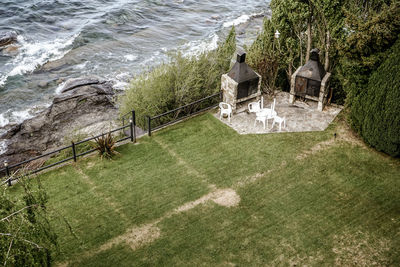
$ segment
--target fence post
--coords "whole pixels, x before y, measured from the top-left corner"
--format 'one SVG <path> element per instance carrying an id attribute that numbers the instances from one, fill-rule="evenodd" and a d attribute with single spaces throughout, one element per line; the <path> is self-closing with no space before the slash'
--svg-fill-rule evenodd
<path id="1" fill-rule="evenodd" d="M 133 123 L 132 119 L 130 119 L 130 138 L 131 142 L 134 142 Z"/>
<path id="2" fill-rule="evenodd" d="M 132 124 L 134 125 L 131 125 L 131 140 L 132 142 L 136 142 L 136 121 L 135 110 L 132 110 Z"/>
<path id="3" fill-rule="evenodd" d="M 151 136 L 151 117 L 149 116 L 147 116 L 148 122 L 148 136 Z"/>
<path id="4" fill-rule="evenodd" d="M 4 162 L 4 165 L 6 169 L 6 177 L 8 177 L 8 186 L 9 186 L 13 185 L 11 183 L 10 171 L 8 166 L 8 162 Z"/>
<path id="5" fill-rule="evenodd" d="M 72 146 L 73 156 L 74 162 L 78 161 L 77 160 L 76 153 L 75 144 L 72 140 L 71 144 L 72 142 L 71 148 Z"/>

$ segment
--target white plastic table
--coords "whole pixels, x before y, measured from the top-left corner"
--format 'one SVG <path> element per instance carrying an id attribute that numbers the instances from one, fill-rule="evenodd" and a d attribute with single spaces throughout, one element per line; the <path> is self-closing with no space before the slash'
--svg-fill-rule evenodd
<path id="1" fill-rule="evenodd" d="M 259 117 L 267 117 L 267 119 L 270 119 L 274 117 L 275 116 L 277 116 L 277 112 L 275 110 L 271 112 L 271 109 L 265 108 L 261 109 L 260 111 L 256 112 L 256 116 Z"/>
<path id="2" fill-rule="evenodd" d="M 273 110 L 266 108 L 264 108 L 257 112 L 256 113 L 256 117 L 260 117 L 265 118 L 267 125 L 267 129 L 268 127 L 268 121 L 269 119 L 273 119 L 276 115 L 277 117 L 277 112 L 275 110 L 271 111 Z"/>

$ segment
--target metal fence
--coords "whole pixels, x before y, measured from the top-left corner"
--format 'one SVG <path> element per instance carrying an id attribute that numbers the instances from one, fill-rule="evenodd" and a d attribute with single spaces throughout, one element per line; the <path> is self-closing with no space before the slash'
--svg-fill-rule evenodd
<path id="1" fill-rule="evenodd" d="M 129 139 L 133 142 L 136 142 L 136 115 L 134 109 L 132 111 L 122 116 L 121 115 L 122 127 L 83 140 L 75 143 L 71 141 L 71 145 L 63 147 L 54 151 L 9 166 L 5 163 L 5 168 L 0 169 L 0 177 L 6 176 L 6 179 L 1 182 L 1 184 L 7 183 L 11 186 L 13 180 L 17 180 L 18 176 L 14 175 L 19 169 L 23 168 L 36 161 L 42 159 L 46 159 L 56 155 L 63 151 L 71 151 L 71 156 L 51 164 L 43 166 L 33 170 L 28 171 L 25 175 L 35 174 L 39 172 L 72 160 L 76 162 L 78 158 L 96 151 L 95 148 L 81 152 L 76 148 L 80 145 L 86 144 L 91 141 L 104 135 L 110 133 L 122 132 L 127 136 L 117 140 L 116 143 L 118 143 Z M 166 126 L 177 122 L 205 111 L 216 107 L 220 101 L 221 97 L 221 92 L 220 92 L 191 103 L 161 114 L 151 117 L 146 115 L 147 121 L 147 126 L 148 134 L 150 137 L 152 132 Z M 126 129 L 129 129 L 129 134 L 125 134 L 127 133 Z"/>
<path id="2" fill-rule="evenodd" d="M 1 182 L 1 184 L 8 183 L 9 186 L 11 186 L 13 180 L 17 180 L 19 175 L 14 175 L 16 171 L 20 169 L 28 166 L 38 160 L 43 159 L 49 158 L 58 154 L 63 151 L 70 151 L 72 156 L 70 156 L 54 163 L 49 164 L 33 170 L 28 171 L 25 175 L 35 174 L 39 172 L 72 160 L 76 162 L 78 158 L 96 151 L 95 148 L 80 152 L 77 148 L 79 145 L 86 144 L 92 141 L 109 133 L 111 134 L 129 129 L 129 135 L 119 139 L 115 141 L 118 143 L 129 139 L 133 142 L 137 141 L 136 140 L 136 130 L 135 111 L 131 111 L 131 116 L 130 123 L 116 129 L 98 135 L 93 137 L 88 138 L 78 142 L 71 142 L 71 145 L 66 146 L 45 154 L 23 161 L 19 163 L 8 166 L 8 164 L 5 164 L 5 168 L 0 169 L 0 177 L 6 176 L 6 179 Z"/>
<path id="3" fill-rule="evenodd" d="M 191 103 L 161 114 L 154 116 L 146 116 L 147 120 L 147 125 L 148 135 L 151 136 L 152 131 L 154 131 L 187 118 L 200 113 L 218 106 L 219 102 L 220 102 L 222 93 L 220 92 L 201 99 Z"/>

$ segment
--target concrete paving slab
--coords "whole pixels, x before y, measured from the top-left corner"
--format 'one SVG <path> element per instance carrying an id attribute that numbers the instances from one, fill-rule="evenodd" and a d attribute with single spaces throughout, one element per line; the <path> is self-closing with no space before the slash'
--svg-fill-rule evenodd
<path id="1" fill-rule="evenodd" d="M 275 110 L 276 110 L 278 116 L 286 119 L 286 128 L 282 128 L 282 132 L 298 132 L 321 131 L 325 130 L 328 126 L 342 110 L 342 106 L 334 106 L 332 105 L 326 106 L 322 112 L 318 111 L 317 108 L 318 103 L 310 100 L 303 101 L 298 99 L 294 104 L 289 104 L 289 93 L 285 92 L 278 92 L 275 94 L 276 102 Z M 247 109 L 247 103 L 244 103 L 233 116 L 229 124 L 227 117 L 220 120 L 235 130 L 240 134 L 263 134 L 279 132 L 279 125 L 275 124 L 273 128 L 271 128 L 273 120 L 269 120 L 268 125 L 264 131 L 262 122 L 257 122 L 255 126 L 254 125 L 256 116 L 255 113 L 249 113 Z M 262 96 L 264 97 L 264 108 L 269 108 L 273 101 L 273 97 Z M 213 115 L 219 119 L 219 110 Z"/>

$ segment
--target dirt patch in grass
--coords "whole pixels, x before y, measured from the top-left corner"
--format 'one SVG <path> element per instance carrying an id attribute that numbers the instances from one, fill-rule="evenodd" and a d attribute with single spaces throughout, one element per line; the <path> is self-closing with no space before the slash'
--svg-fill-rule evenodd
<path id="1" fill-rule="evenodd" d="M 367 147 L 360 137 L 355 133 L 345 121 L 341 121 L 338 125 L 336 129 L 337 137 L 338 140 L 342 140 L 353 145 L 365 147 Z"/>
<path id="2" fill-rule="evenodd" d="M 331 139 L 318 143 L 312 147 L 308 150 L 302 152 L 296 156 L 297 161 L 298 160 L 301 160 L 306 158 L 311 155 L 313 155 L 328 148 L 334 144 L 336 140 L 334 139 Z"/>
<path id="3" fill-rule="evenodd" d="M 89 161 L 86 167 L 87 168 L 89 169 L 95 166 L 95 161 L 93 160 L 91 161 Z"/>
<path id="4" fill-rule="evenodd" d="M 266 175 L 272 172 L 270 171 L 272 170 L 268 170 L 268 171 L 261 173 L 257 173 L 251 176 L 246 177 L 238 181 L 234 188 L 238 188 L 243 187 L 249 184 L 251 184 L 255 182 Z"/>
<path id="5" fill-rule="evenodd" d="M 334 248 L 331 250 L 336 254 L 335 265 L 340 266 L 388 266 L 390 262 L 385 253 L 390 250 L 390 241 L 383 238 L 373 237 L 366 233 L 359 231 L 355 233 L 349 233 L 347 232 L 339 236 L 334 235 Z"/>
<path id="6" fill-rule="evenodd" d="M 94 250 L 88 251 L 79 257 L 81 259 L 91 257 L 99 253 L 112 248 L 115 245 L 126 243 L 133 251 L 145 245 L 150 243 L 159 238 L 161 234 L 160 230 L 156 225 L 162 221 L 174 215 L 176 215 L 194 208 L 199 205 L 207 202 L 208 201 L 212 201 L 219 205 L 226 207 L 233 207 L 238 205 L 240 201 L 240 196 L 233 189 L 227 188 L 229 189 L 221 189 L 215 190 L 194 201 L 188 202 L 172 211 L 157 219 L 150 223 L 140 226 L 136 226 L 127 230 L 125 233 L 110 240 Z M 58 266 L 68 266 L 69 262 L 65 263 L 59 263 Z"/>
<path id="7" fill-rule="evenodd" d="M 147 224 L 140 227 L 135 227 L 128 230 L 125 234 L 121 235 L 106 243 L 101 246 L 96 252 L 97 253 L 110 249 L 114 245 L 119 244 L 124 242 L 131 247 L 132 250 L 135 250 L 145 245 L 150 243 L 159 238 L 160 234 L 160 229 L 152 224 Z"/>
<path id="8" fill-rule="evenodd" d="M 212 201 L 219 205 L 227 207 L 231 207 L 236 206 L 239 204 L 240 200 L 240 196 L 232 189 L 226 189 L 224 190 L 220 190 L 216 191 L 212 199 Z"/>
<path id="9" fill-rule="evenodd" d="M 212 192 L 194 201 L 189 202 L 177 208 L 171 215 L 173 214 L 177 214 L 192 209 L 197 206 L 211 200 L 212 201 L 219 205 L 227 207 L 237 206 L 239 204 L 240 200 L 240 196 L 232 189 L 228 188 L 229 189 L 219 189 Z"/>
<path id="10" fill-rule="evenodd" d="M 342 119 L 338 123 L 335 130 L 335 136 L 328 140 L 318 143 L 309 149 L 304 151 L 295 157 L 298 161 L 306 158 L 311 155 L 318 153 L 334 145 L 343 142 L 345 142 L 353 146 L 360 146 L 366 148 L 366 144 L 362 140 L 350 127 L 347 122 Z"/>

